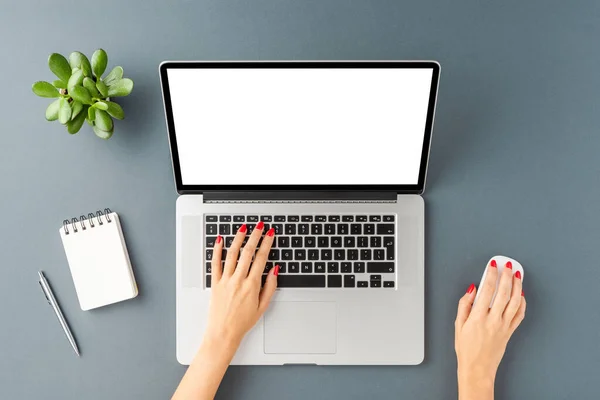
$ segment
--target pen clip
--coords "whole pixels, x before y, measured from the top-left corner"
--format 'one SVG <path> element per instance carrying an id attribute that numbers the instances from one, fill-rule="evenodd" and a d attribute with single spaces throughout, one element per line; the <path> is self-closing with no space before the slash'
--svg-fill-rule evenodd
<path id="1" fill-rule="evenodd" d="M 45 289 L 44 288 L 41 281 L 38 281 L 39 284 L 41 288 L 44 295 L 45 296 L 48 303 L 49 304 L 51 304 Z"/>

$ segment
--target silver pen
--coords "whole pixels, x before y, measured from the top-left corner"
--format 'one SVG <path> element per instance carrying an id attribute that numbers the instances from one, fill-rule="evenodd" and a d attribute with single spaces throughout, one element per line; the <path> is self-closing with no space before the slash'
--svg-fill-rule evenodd
<path id="1" fill-rule="evenodd" d="M 77 356 L 80 356 L 79 350 L 76 343 L 74 338 L 54 296 L 49 284 L 45 278 L 42 271 L 38 271 L 39 277 L 40 278 L 39 283 L 49 304 L 51 305 L 69 341 Z"/>

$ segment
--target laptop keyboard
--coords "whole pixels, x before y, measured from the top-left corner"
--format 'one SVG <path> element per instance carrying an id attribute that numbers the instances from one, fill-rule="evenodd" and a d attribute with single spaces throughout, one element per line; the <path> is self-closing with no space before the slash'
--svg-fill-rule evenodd
<path id="1" fill-rule="evenodd" d="M 247 224 L 247 235 L 245 242 L 260 220 L 265 224 L 263 234 L 271 228 L 275 229 L 275 238 L 263 276 L 263 284 L 267 272 L 275 266 L 279 264 L 278 288 L 395 288 L 395 247 L 396 219 L 395 215 L 352 214 L 329 215 L 205 215 L 205 258 L 206 288 L 211 286 L 211 263 L 216 236 L 221 235 L 224 240 L 222 263 L 239 227 L 243 224 Z"/>

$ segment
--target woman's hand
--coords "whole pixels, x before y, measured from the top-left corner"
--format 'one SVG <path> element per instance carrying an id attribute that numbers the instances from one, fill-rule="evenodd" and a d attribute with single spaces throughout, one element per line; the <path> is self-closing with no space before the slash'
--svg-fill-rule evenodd
<path id="1" fill-rule="evenodd" d="M 473 283 L 459 302 L 457 317 L 455 323 L 455 348 L 457 356 L 458 370 L 459 400 L 465 400 L 475 399 L 480 400 L 493 399 L 493 390 L 496 373 L 510 338 L 525 316 L 526 305 L 520 272 L 513 273 L 511 263 L 507 263 L 500 277 L 499 276 L 496 261 L 492 260 L 489 265 L 485 281 L 476 305 L 472 307 L 477 291 Z M 499 278 L 498 292 L 494 300 L 493 306 L 489 308 L 496 286 Z"/>
<path id="2" fill-rule="evenodd" d="M 262 277 L 274 237 L 274 229 L 270 229 L 264 236 L 258 252 L 255 252 L 263 232 L 264 224 L 259 222 L 250 236 L 245 246 L 241 249 L 246 233 L 247 228 L 245 224 L 240 227 L 227 253 L 223 269 L 221 257 L 223 246 L 223 239 L 220 235 L 216 241 L 213 252 L 212 267 L 213 275 L 212 279 L 209 318 L 202 344 L 197 354 L 174 394 L 173 399 L 213 399 L 223 376 L 244 336 L 256 323 L 266 310 L 277 286 L 277 276 L 279 267 L 275 266 L 268 274 L 264 286 L 261 290 Z"/>

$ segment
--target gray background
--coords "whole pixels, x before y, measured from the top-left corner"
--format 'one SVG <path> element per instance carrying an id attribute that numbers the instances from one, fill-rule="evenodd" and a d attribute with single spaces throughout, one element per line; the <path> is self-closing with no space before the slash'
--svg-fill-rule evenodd
<path id="1" fill-rule="evenodd" d="M 235 367 L 228 370 L 218 397 L 227 399 L 388 398 L 424 399 L 453 398 L 456 389 L 453 332 L 456 302 L 471 282 L 478 282 L 488 257 L 502 252 L 521 261 L 526 269 L 525 286 L 529 306 L 527 318 L 509 345 L 497 379 L 497 398 L 529 399 L 597 398 L 597 374 L 600 369 L 599 258 L 600 143 L 598 98 L 599 74 L 600 3 L 596 1 L 470 1 L 232 0 L 177 1 L 37 1 L 4 3 L 0 16 L 2 99 L 0 217 L 0 398 L 160 399 L 169 397 L 185 370 L 175 361 L 175 194 L 157 68 L 166 59 L 436 59 L 443 65 L 426 198 L 427 208 L 426 361 L 419 367 Z M 45 63 L 49 53 L 81 50 L 89 55 L 99 46 L 109 53 L 109 67 L 120 64 L 136 84 L 131 96 L 120 101 L 127 113 L 110 142 L 97 139 L 86 124 L 78 135 L 71 138 L 61 125 L 43 120 L 47 99 L 36 98 L 29 88 L 34 81 L 53 78 Z M 134 300 L 89 312 L 80 311 L 57 230 L 63 218 L 108 207 L 120 213 L 141 294 Z M 44 268 L 82 349 L 82 358 L 75 357 L 37 285 L 36 270 Z M 394 340 L 383 335 L 373 340 Z"/>

